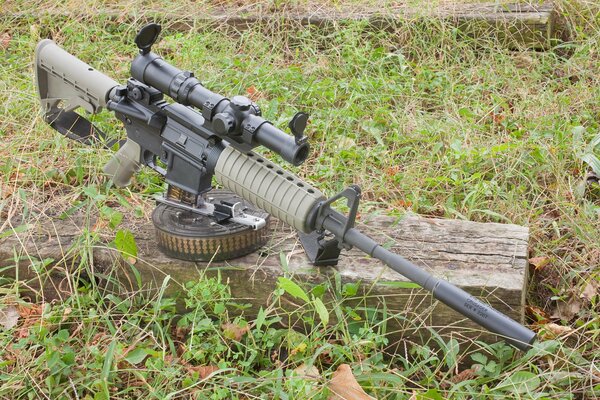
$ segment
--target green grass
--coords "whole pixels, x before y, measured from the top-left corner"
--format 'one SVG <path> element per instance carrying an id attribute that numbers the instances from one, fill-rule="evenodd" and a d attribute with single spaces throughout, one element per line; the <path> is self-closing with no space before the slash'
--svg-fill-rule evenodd
<path id="1" fill-rule="evenodd" d="M 574 39 L 551 52 L 510 51 L 491 40 L 476 41 L 440 22 L 411 22 L 390 32 L 374 32 L 361 23 L 343 25 L 327 34 L 312 28 L 234 32 L 198 25 L 199 30 L 180 33 L 166 29 L 156 51 L 180 68 L 193 70 L 207 87 L 224 94 L 245 94 L 253 86 L 265 116 L 282 128 L 299 108 L 312 114 L 309 131 L 314 152 L 304 167 L 289 168 L 330 195 L 351 183 L 361 184 L 366 201 L 361 212 L 380 210 L 397 214 L 412 211 L 422 215 L 521 224 L 531 227 L 531 256 L 548 257 L 549 264 L 532 272 L 529 304 L 535 306 L 529 320 L 550 340 L 526 354 L 515 353 L 508 346 L 480 344 L 459 356 L 456 343 L 435 336 L 424 346 L 410 345 L 395 354 L 385 353 L 384 322 L 396 318 L 356 307 L 339 283 L 316 289 L 304 286 L 309 301 L 292 314 L 279 304 L 286 287 L 277 291 L 258 319 L 238 314 L 243 301 L 230 298 L 228 286 L 212 278 L 181 286 L 190 312 L 180 319 L 172 299 L 141 293 L 118 299 L 96 282 L 71 282 L 77 290 L 61 302 L 49 303 L 18 297 L 23 285 L 4 278 L 2 304 L 33 302 L 33 312 L 13 329 L 0 331 L 0 396 L 15 398 L 206 398 L 328 398 L 327 382 L 340 363 L 350 364 L 366 391 L 379 398 L 485 398 L 594 398 L 600 393 L 598 295 L 590 301 L 580 296 L 588 284 L 599 281 L 600 201 L 598 184 L 581 186 L 590 167 L 585 161 L 600 150 L 589 147 L 600 134 L 600 9 L 591 2 L 560 2 L 563 17 L 574 25 Z M 1 211 L 4 232 L 10 232 L 6 219 L 32 224 L 78 210 L 93 215 L 100 213 L 106 222 L 103 229 L 91 227 L 73 253 L 83 255 L 79 271 L 89 271 L 91 248 L 114 238 L 119 230 L 119 212 L 146 219 L 153 206 L 151 195 L 162 188 L 158 177 L 143 171 L 129 190 L 108 189 L 100 171 L 110 152 L 82 147 L 59 136 L 42 122 L 33 82 L 32 55 L 38 40 L 50 36 L 68 51 L 116 79 L 124 82 L 135 50 L 131 42 L 138 26 L 119 24 L 100 15 L 92 20 L 55 19 L 0 19 L 0 31 L 9 38 L 0 63 Z M 339 321 L 323 329 L 317 299 L 323 290 L 329 294 L 326 309 Z M 93 117 L 111 135 L 118 137 L 124 133 L 109 113 Z M 582 306 L 571 318 L 550 318 L 559 305 L 577 302 Z M 321 373 L 319 378 L 294 377 L 294 369 L 302 365 L 315 365 Z M 572 329 L 569 333 L 552 339 L 548 320 Z M 199 365 L 214 365 L 220 369 L 207 379 L 200 379 Z M 249 329 L 238 341 L 226 323 Z M 474 373 L 458 375 L 471 367 Z"/>

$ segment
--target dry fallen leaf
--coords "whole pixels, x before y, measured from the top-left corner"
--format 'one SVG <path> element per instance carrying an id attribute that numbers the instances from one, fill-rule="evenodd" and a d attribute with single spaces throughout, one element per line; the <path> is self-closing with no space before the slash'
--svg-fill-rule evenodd
<path id="1" fill-rule="evenodd" d="M 108 226 L 108 221 L 100 218 L 96 220 L 96 221 L 92 228 L 92 231 L 95 232 L 104 232 L 107 230 Z"/>
<path id="2" fill-rule="evenodd" d="M 304 363 L 302 363 L 302 364 L 293 370 L 294 374 L 297 376 L 302 377 L 308 379 L 313 379 L 313 380 L 321 378 L 320 372 L 316 366 L 312 365 L 309 367 Z"/>
<path id="3" fill-rule="evenodd" d="M 568 301 L 559 301 L 555 310 L 552 314 L 552 318 L 558 318 L 562 320 L 568 321 L 572 320 L 574 316 L 578 314 L 581 309 L 581 302 L 577 299 L 573 298 Z"/>
<path id="4" fill-rule="evenodd" d="M 190 330 L 190 328 L 186 327 L 176 327 L 175 332 L 175 338 L 180 341 L 184 341 L 184 340 L 189 332 Z"/>
<path id="5" fill-rule="evenodd" d="M 16 334 L 17 338 L 24 338 L 29 336 L 29 328 L 37 323 L 41 320 L 42 314 L 42 305 L 32 304 L 24 305 L 18 307 L 18 312 L 22 319 L 23 319 L 23 323 Z"/>
<path id="6" fill-rule="evenodd" d="M 397 200 L 392 203 L 392 207 L 394 208 L 407 209 L 412 207 L 413 203 L 410 201 L 402 199 L 398 199 L 400 200 Z"/>
<path id="7" fill-rule="evenodd" d="M 466 369 L 457 374 L 451 378 L 449 380 L 453 383 L 458 383 L 469 380 L 474 378 L 476 374 L 476 370 L 473 368 L 469 368 L 471 369 Z"/>
<path id="8" fill-rule="evenodd" d="M 529 259 L 529 263 L 535 267 L 535 270 L 540 270 L 542 269 L 550 263 L 550 257 L 541 256 L 539 257 L 534 257 Z"/>
<path id="9" fill-rule="evenodd" d="M 219 370 L 219 367 L 214 365 L 208 365 L 206 366 L 187 366 L 187 370 L 190 372 L 198 372 L 200 378 L 203 379 L 207 378 L 210 375 L 215 372 Z"/>
<path id="10" fill-rule="evenodd" d="M 226 323 L 221 326 L 223 332 L 223 336 L 231 340 L 240 341 L 244 334 L 249 333 L 249 325 L 242 327 L 232 323 Z"/>
<path id="11" fill-rule="evenodd" d="M 18 312 L 16 307 L 12 305 L 7 306 L 3 306 L 0 310 L 0 326 L 5 330 L 13 328 L 17 323 L 20 316 Z"/>
<path id="12" fill-rule="evenodd" d="M 72 312 L 72 308 L 71 307 L 67 307 L 63 310 L 63 314 L 61 322 L 65 322 L 68 318 L 69 316 Z"/>
<path id="13" fill-rule="evenodd" d="M 395 166 L 391 166 L 386 168 L 385 170 L 385 174 L 390 177 L 392 177 L 400 173 L 400 166 L 396 165 Z"/>
<path id="14" fill-rule="evenodd" d="M 292 356 L 300 353 L 300 354 L 305 352 L 307 348 L 307 344 L 304 342 L 302 342 L 290 351 L 290 355 L 292 355 Z"/>
<path id="15" fill-rule="evenodd" d="M 528 69 L 529 69 L 534 65 L 535 61 L 531 56 L 525 53 L 521 53 L 519 54 L 518 54 L 513 57 L 515 65 L 519 68 Z"/>
<path id="16" fill-rule="evenodd" d="M 493 120 L 496 124 L 500 124 L 505 120 L 506 116 L 502 113 L 503 111 L 504 110 L 500 109 L 501 112 L 500 113 L 492 112 L 491 115 Z"/>
<path id="17" fill-rule="evenodd" d="M 598 283 L 594 281 L 590 281 L 592 282 L 587 283 L 583 290 L 582 291 L 580 297 L 590 302 L 592 301 L 594 297 L 598 295 Z"/>
<path id="18" fill-rule="evenodd" d="M 261 92 L 254 86 L 249 86 L 246 91 L 248 96 L 252 101 L 256 101 L 262 98 L 263 96 Z"/>
<path id="19" fill-rule="evenodd" d="M 446 381 L 441 381 L 441 386 L 444 390 L 450 388 L 452 384 L 456 384 L 462 382 L 473 379 L 477 376 L 477 373 L 481 370 L 482 366 L 480 365 L 474 365 L 472 368 L 466 369 L 458 373 L 451 377 Z"/>
<path id="20" fill-rule="evenodd" d="M 3 32 L 5 33 L 0 34 L 0 49 L 6 50 L 9 47 L 11 39 L 12 39 L 11 35 L 7 32 Z"/>
<path id="21" fill-rule="evenodd" d="M 540 307 L 532 306 L 526 306 L 528 313 L 533 314 L 533 315 L 538 322 L 539 323 L 545 323 L 549 321 L 550 317 L 547 312 L 546 312 L 542 309 Z"/>
<path id="22" fill-rule="evenodd" d="M 368 395 L 357 382 L 349 365 L 342 363 L 334 373 L 332 378 L 327 386 L 332 393 L 328 400 L 373 400 L 374 398 Z"/>
<path id="23" fill-rule="evenodd" d="M 550 323 L 543 325 L 546 330 L 556 336 L 562 335 L 563 334 L 570 333 L 574 331 L 574 329 L 568 326 L 564 326 L 554 323 Z"/>
<path id="24" fill-rule="evenodd" d="M 336 144 L 337 150 L 344 150 L 357 147 L 356 146 L 356 142 L 352 139 L 348 137 L 345 136 L 338 140 Z"/>

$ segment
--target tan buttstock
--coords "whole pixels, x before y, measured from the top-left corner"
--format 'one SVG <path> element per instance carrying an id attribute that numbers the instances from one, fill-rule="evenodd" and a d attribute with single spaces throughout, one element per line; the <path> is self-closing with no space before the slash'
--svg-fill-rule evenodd
<path id="1" fill-rule="evenodd" d="M 111 90 L 119 84 L 115 81 L 64 50 L 51 40 L 46 39 L 39 42 L 35 51 L 35 62 L 36 80 L 38 91 L 42 104 L 45 113 L 54 108 L 59 108 L 69 111 L 81 106 L 90 113 L 98 113 L 101 108 L 106 106 Z"/>

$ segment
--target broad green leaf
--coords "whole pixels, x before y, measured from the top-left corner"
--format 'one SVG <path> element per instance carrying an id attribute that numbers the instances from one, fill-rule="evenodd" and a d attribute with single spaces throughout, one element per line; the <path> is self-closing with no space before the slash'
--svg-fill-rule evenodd
<path id="1" fill-rule="evenodd" d="M 100 379 L 105 383 L 107 382 L 112 368 L 114 354 L 118 341 L 114 340 L 110 343 L 104 358 L 103 368 L 102 369 Z"/>
<path id="2" fill-rule="evenodd" d="M 137 289 L 139 289 L 141 290 L 143 286 L 142 281 L 141 275 L 137 268 L 132 264 L 130 264 L 130 268 L 132 272 L 134 277 L 135 277 L 135 281 L 137 285 Z"/>
<path id="3" fill-rule="evenodd" d="M 358 383 L 375 383 L 380 384 L 384 382 L 387 383 L 398 386 L 399 387 L 404 385 L 405 379 L 397 375 L 389 373 L 379 372 L 372 373 L 366 373 L 358 375 L 355 377 Z"/>
<path id="4" fill-rule="evenodd" d="M 588 154 L 584 154 L 581 158 L 586 164 L 592 168 L 593 172 L 599 175 L 600 175 L 600 159 L 595 155 L 591 153 L 586 153 Z"/>
<path id="5" fill-rule="evenodd" d="M 217 315 L 223 314 L 226 310 L 226 307 L 224 303 L 220 302 L 214 305 L 213 312 Z"/>
<path id="6" fill-rule="evenodd" d="M 125 358 L 126 361 L 133 365 L 136 365 L 140 363 L 150 354 L 149 351 L 145 348 L 141 348 L 139 347 L 129 352 Z"/>
<path id="7" fill-rule="evenodd" d="M 580 152 L 584 144 L 584 141 L 585 127 L 581 126 L 576 126 L 571 129 L 571 130 L 574 146 L 579 147 L 573 150 Z"/>
<path id="8" fill-rule="evenodd" d="M 494 211 L 485 209 L 473 209 L 469 212 L 472 213 L 479 213 L 495 218 L 500 221 L 504 221 L 506 223 L 513 223 L 510 219 L 503 215 Z"/>
<path id="9" fill-rule="evenodd" d="M 122 222 L 123 218 L 123 214 L 120 212 L 110 207 L 106 206 L 101 206 L 100 211 L 103 217 L 109 221 L 109 228 L 114 229 Z"/>
<path id="10" fill-rule="evenodd" d="M 359 285 L 360 287 L 360 282 L 357 282 L 353 283 L 347 283 L 343 285 L 342 291 L 342 295 L 347 297 L 351 297 L 356 295 L 358 291 Z"/>
<path id="11" fill-rule="evenodd" d="M 56 338 L 62 342 L 64 342 L 68 341 L 70 334 L 69 330 L 66 329 L 62 329 L 56 334 Z"/>
<path id="12" fill-rule="evenodd" d="M 457 153 L 458 153 L 462 152 L 462 148 L 463 144 L 461 140 L 457 139 L 454 139 L 450 144 L 450 148 L 456 152 Z"/>
<path id="13" fill-rule="evenodd" d="M 119 230 L 116 234 L 114 242 L 117 249 L 123 256 L 127 258 L 132 257 L 137 257 L 138 251 L 134 236 L 129 230 Z"/>
<path id="14" fill-rule="evenodd" d="M 266 313 L 262 307 L 260 307 L 255 322 L 256 329 L 260 330 L 265 321 L 266 317 Z"/>
<path id="15" fill-rule="evenodd" d="M 286 253 L 280 252 L 280 261 L 282 268 L 284 271 L 288 271 L 288 265 L 287 258 L 285 254 Z"/>
<path id="16" fill-rule="evenodd" d="M 325 293 L 327 289 L 325 284 L 318 284 L 320 285 L 315 285 L 311 290 L 311 294 L 315 297 L 322 297 Z"/>
<path id="17" fill-rule="evenodd" d="M 95 201 L 100 201 L 105 199 L 107 197 L 102 194 L 100 194 L 95 186 L 87 186 L 83 188 L 83 192 L 86 196 Z"/>
<path id="18" fill-rule="evenodd" d="M 459 115 L 464 118 L 470 120 L 472 120 L 475 116 L 475 115 L 470 109 L 466 108 L 463 107 L 458 110 Z"/>
<path id="19" fill-rule="evenodd" d="M 278 280 L 278 286 L 282 289 L 287 293 L 295 298 L 300 299 L 307 303 L 311 301 L 310 300 L 306 292 L 299 286 L 295 283 L 289 279 L 281 276 Z"/>
<path id="20" fill-rule="evenodd" d="M 422 394 L 418 394 L 416 397 L 420 400 L 426 400 L 424 399 L 431 400 L 444 400 L 444 398 L 439 392 L 437 389 L 429 389 L 428 391 Z"/>
<path id="21" fill-rule="evenodd" d="M 320 298 L 314 298 L 313 303 L 314 306 L 317 313 L 323 324 L 323 325 L 327 325 L 329 321 L 329 312 Z"/>
<path id="22" fill-rule="evenodd" d="M 397 281 L 382 281 L 384 282 L 380 282 L 380 284 L 396 288 L 407 289 L 412 289 L 421 288 L 421 286 L 413 282 Z"/>
<path id="23" fill-rule="evenodd" d="M 532 393 L 536 388 L 540 386 L 541 382 L 540 377 L 532 372 L 526 371 L 519 371 L 510 375 L 494 388 L 494 390 L 503 391 L 507 391 L 515 393 Z"/>
<path id="24" fill-rule="evenodd" d="M 100 392 L 96 392 L 94 396 L 94 400 L 108 400 L 109 398 L 107 394 L 103 391 L 98 391 Z"/>
<path id="25" fill-rule="evenodd" d="M 480 353 L 476 353 L 471 355 L 471 359 L 476 362 L 483 365 L 487 364 L 488 359 L 487 356 L 484 355 Z"/>
<path id="26" fill-rule="evenodd" d="M 457 362 L 459 351 L 459 342 L 455 339 L 450 339 L 447 344 L 445 350 L 444 359 L 449 369 L 456 368 Z"/>
<path id="27" fill-rule="evenodd" d="M 588 145 L 590 150 L 593 151 L 594 151 L 595 148 L 600 145 L 600 134 L 597 134 L 591 141 L 589 145 Z"/>
<path id="28" fill-rule="evenodd" d="M 526 353 L 526 358 L 531 358 L 535 356 L 545 356 L 554 353 L 561 344 L 558 340 L 546 340 L 544 341 L 540 341 L 536 342 L 532 348 Z"/>
<path id="29" fill-rule="evenodd" d="M 497 372 L 501 372 L 499 371 L 498 370 L 499 366 L 498 365 L 495 361 L 491 360 L 488 364 L 485 365 L 484 369 L 489 372 L 492 373 Z"/>
<path id="30" fill-rule="evenodd" d="M 11 229 L 8 229 L 1 233 L 0 234 L 0 239 L 2 239 L 13 235 L 14 234 L 24 232 L 31 228 L 33 226 L 29 224 L 23 224 Z"/>

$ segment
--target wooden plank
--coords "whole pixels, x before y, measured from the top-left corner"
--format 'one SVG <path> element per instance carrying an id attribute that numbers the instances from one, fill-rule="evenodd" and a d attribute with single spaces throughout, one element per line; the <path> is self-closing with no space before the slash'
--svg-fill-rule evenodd
<path id="1" fill-rule="evenodd" d="M 556 11 L 552 2 L 543 2 L 538 4 L 493 2 L 480 4 L 445 4 L 435 7 L 424 5 L 420 8 L 403 5 L 380 7 L 353 5 L 342 5 L 334 9 L 325 6 L 310 10 L 303 8 L 287 8 L 281 12 L 265 13 L 249 11 L 241 14 L 233 10 L 223 10 L 215 12 L 209 17 L 222 24 L 227 24 L 242 30 L 258 24 L 279 26 L 287 22 L 299 25 L 311 25 L 323 28 L 337 27 L 341 24 L 354 21 L 368 21 L 370 26 L 376 29 L 396 29 L 400 27 L 409 27 L 415 23 L 439 21 L 457 27 L 462 31 L 475 38 L 496 40 L 508 48 L 525 48 L 543 50 L 550 49 L 558 37 Z M 179 19 L 175 25 L 178 29 L 187 30 L 194 26 L 187 21 Z"/>
<path id="2" fill-rule="evenodd" d="M 177 294 L 185 282 L 199 278 L 203 272 L 212 277 L 218 273 L 229 283 L 234 297 L 252 303 L 251 315 L 268 302 L 280 276 L 293 275 L 300 281 L 315 283 L 329 281 L 336 271 L 343 282 L 362 282 L 358 298 L 366 297 L 365 306 L 381 308 L 384 302 L 389 314 L 405 315 L 414 322 L 389 324 L 388 329 L 406 336 L 409 331 L 418 336 L 424 334 L 417 327 L 444 327 L 467 337 L 479 337 L 480 328 L 442 304 L 438 304 L 423 290 L 398 287 L 398 283 L 406 280 L 379 262 L 353 249 L 346 253 L 337 267 L 315 268 L 308 263 L 295 232 L 280 222 L 272 222 L 273 237 L 269 244 L 259 252 L 227 262 L 210 264 L 186 262 L 169 258 L 157 251 L 152 224 L 126 218 L 125 225 L 134 233 L 139 251 L 139 259 L 135 266 L 141 272 L 144 290 L 152 290 L 160 286 L 167 274 L 172 278 L 168 293 Z M 397 221 L 392 217 L 376 216 L 363 221 L 358 228 L 438 276 L 444 277 L 454 284 L 475 295 L 485 299 L 496 308 L 517 320 L 522 320 L 527 270 L 528 228 L 504 224 L 487 224 L 455 220 L 429 219 L 409 216 Z M 64 297 L 73 291 L 73 274 L 77 273 L 79 250 L 77 244 L 85 231 L 94 229 L 94 223 L 78 216 L 68 220 L 48 219 L 39 221 L 27 231 L 15 234 L 0 240 L 0 276 L 18 276 L 19 280 L 48 299 Z M 100 244 L 95 247 L 90 268 L 97 274 L 117 276 L 126 291 L 139 290 L 129 268 L 112 248 Z M 35 272 L 36 260 L 54 259 L 46 273 Z M 100 241 L 106 243 L 112 239 L 112 234 L 97 230 Z M 281 267 L 280 254 L 287 258 L 287 272 Z M 296 306 L 290 301 L 288 306 L 292 309 Z M 20 261 L 14 262 L 15 254 Z"/>
<path id="3" fill-rule="evenodd" d="M 491 38 L 510 48 L 550 49 L 556 40 L 569 30 L 560 28 L 554 4 L 549 0 L 538 4 L 493 2 L 480 4 L 443 4 L 434 6 L 426 2 L 417 7 L 404 4 L 376 6 L 372 4 L 322 4 L 312 3 L 286 4 L 266 7 L 260 3 L 238 7 L 230 5 L 224 6 L 205 5 L 201 7 L 187 8 L 185 14 L 150 8 L 134 13 L 127 7 L 120 9 L 118 3 L 93 14 L 86 14 L 85 6 L 76 11 L 15 11 L 10 9 L 0 14 L 0 19 L 15 21 L 21 20 L 68 19 L 86 20 L 101 17 L 120 23 L 141 24 L 150 21 L 161 22 L 172 30 L 189 31 L 204 25 L 227 26 L 240 30 L 258 27 L 271 27 L 277 29 L 284 27 L 315 26 L 324 29 L 334 29 L 345 23 L 356 21 L 368 21 L 372 29 L 395 29 L 417 23 L 439 21 L 454 26 L 470 35 L 483 40 Z"/>
<path id="4" fill-rule="evenodd" d="M 536 49 L 550 49 L 559 37 L 558 19 L 552 2 L 544 2 L 540 4 L 523 3 L 509 4 L 484 4 L 474 7 L 470 10 L 460 10 L 452 17 L 463 31 L 474 37 L 482 37 L 489 36 L 493 37 L 510 48 L 517 48 L 522 47 Z"/>

